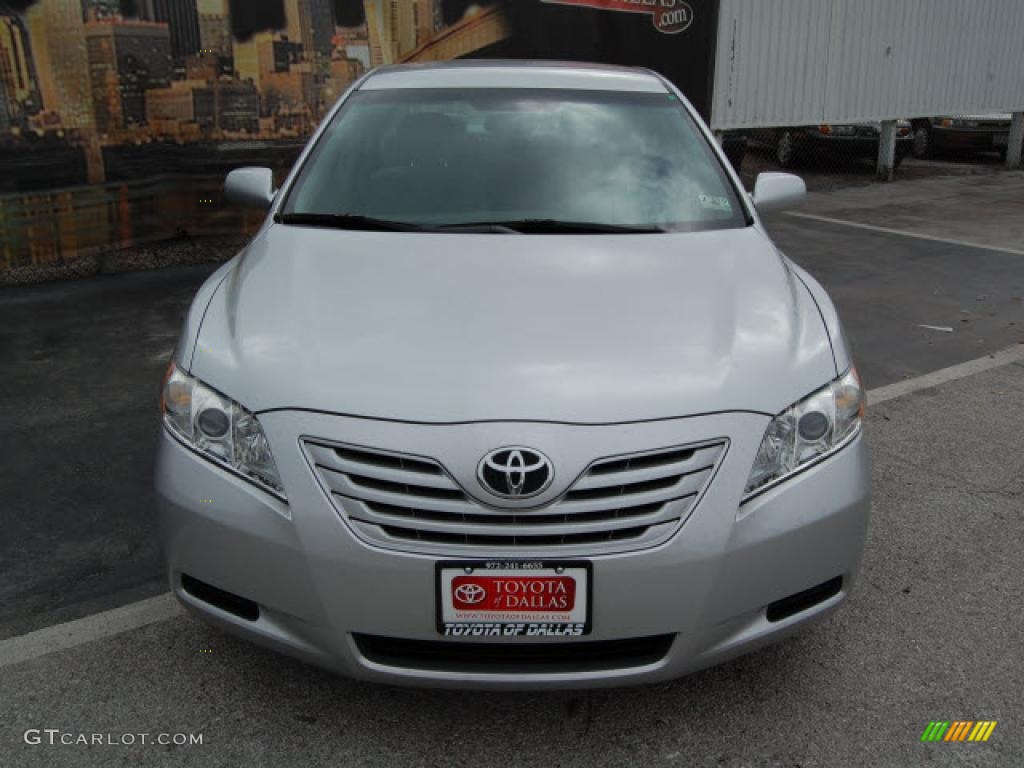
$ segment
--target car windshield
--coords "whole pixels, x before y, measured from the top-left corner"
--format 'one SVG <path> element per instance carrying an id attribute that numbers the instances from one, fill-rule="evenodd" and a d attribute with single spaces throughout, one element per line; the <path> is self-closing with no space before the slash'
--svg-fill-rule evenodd
<path id="1" fill-rule="evenodd" d="M 351 228 L 418 229 L 490 227 L 493 232 L 630 232 L 690 231 L 745 226 L 746 214 L 710 145 L 676 97 L 670 94 L 540 89 L 396 89 L 356 91 L 332 120 L 302 168 L 281 212 L 283 221 Z"/>

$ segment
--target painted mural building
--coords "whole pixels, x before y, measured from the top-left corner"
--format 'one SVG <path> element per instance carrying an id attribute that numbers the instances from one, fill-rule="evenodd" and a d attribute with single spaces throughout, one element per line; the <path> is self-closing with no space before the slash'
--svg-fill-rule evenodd
<path id="1" fill-rule="evenodd" d="M 66 263 L 92 251 L 133 245 L 142 240 L 233 230 L 232 217 L 216 207 L 223 173 L 246 162 L 275 166 L 283 175 L 315 126 L 346 89 L 372 67 L 396 63 L 441 61 L 468 57 L 596 60 L 653 67 L 677 82 L 700 109 L 707 104 L 717 0 L 513 0 L 502 2 L 469 2 L 461 0 L 0 0 L 0 276 L 36 262 Z"/>

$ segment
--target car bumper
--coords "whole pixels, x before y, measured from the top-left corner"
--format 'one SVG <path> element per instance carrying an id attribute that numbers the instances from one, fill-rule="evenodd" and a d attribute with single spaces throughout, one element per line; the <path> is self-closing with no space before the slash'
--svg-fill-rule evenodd
<path id="1" fill-rule="evenodd" d="M 843 154 L 850 156 L 872 156 L 878 154 L 879 144 L 879 137 L 863 135 L 849 136 L 816 134 L 808 132 L 804 134 L 800 145 L 803 150 Z M 913 136 L 909 135 L 896 138 L 896 151 L 904 154 L 909 152 L 913 144 Z"/>
<path id="2" fill-rule="evenodd" d="M 556 688 L 636 684 L 671 679 L 765 645 L 827 615 L 845 600 L 857 574 L 865 539 L 869 507 L 867 456 L 861 435 L 829 458 L 740 506 L 740 494 L 768 418 L 753 414 L 728 414 L 635 425 L 580 427 L 540 424 L 439 426 L 409 425 L 279 411 L 261 416 L 288 492 L 287 505 L 194 453 L 165 432 L 161 434 L 156 477 L 161 532 L 173 593 L 188 610 L 221 627 L 269 647 L 354 677 L 388 683 L 443 687 Z M 394 448 L 412 429 L 418 439 L 430 439 L 443 430 L 445 439 L 478 440 L 489 445 L 502 433 L 527 444 L 551 445 L 560 435 L 587 445 L 608 443 L 611 456 L 624 444 L 672 445 L 710 436 L 728 435 L 729 447 L 702 499 L 670 539 L 653 548 L 593 556 L 592 634 L 569 642 L 606 644 L 652 637 L 664 638 L 667 644 L 652 657 L 605 658 L 600 664 L 506 668 L 457 663 L 427 664 L 420 657 L 370 652 L 366 638 L 400 642 L 428 653 L 440 641 L 449 650 L 464 640 L 440 638 L 436 625 L 435 564 L 441 557 L 383 549 L 360 540 L 329 502 L 297 446 L 305 434 Z M 769 606 L 829 582 L 837 586 L 791 615 L 767 617 Z M 197 584 L 215 588 L 259 610 L 257 619 L 229 601 Z M 534 553 L 507 551 L 504 558 L 530 557 Z M 566 640 L 530 638 L 530 642 L 566 644 Z"/>
<path id="3" fill-rule="evenodd" d="M 981 151 L 999 151 L 1006 148 L 1008 143 L 1009 125 L 1005 127 L 956 128 L 947 128 L 939 126 L 932 126 L 932 140 L 934 148 L 951 150 L 958 149 Z"/>

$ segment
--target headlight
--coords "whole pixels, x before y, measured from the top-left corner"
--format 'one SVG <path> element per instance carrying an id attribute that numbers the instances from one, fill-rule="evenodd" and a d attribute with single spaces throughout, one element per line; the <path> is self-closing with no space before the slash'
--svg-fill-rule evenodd
<path id="1" fill-rule="evenodd" d="M 161 400 L 161 408 L 165 425 L 181 440 L 210 459 L 229 468 L 269 490 L 284 499 L 284 491 L 269 444 L 256 417 L 240 405 L 210 388 L 197 379 L 182 372 L 171 362 L 165 377 Z"/>
<path id="2" fill-rule="evenodd" d="M 860 430 L 866 400 L 855 368 L 850 368 L 848 372 L 808 397 L 791 406 L 772 420 L 765 432 L 744 491 L 746 497 L 769 486 L 798 471 L 801 467 L 833 452 L 842 446 Z"/>

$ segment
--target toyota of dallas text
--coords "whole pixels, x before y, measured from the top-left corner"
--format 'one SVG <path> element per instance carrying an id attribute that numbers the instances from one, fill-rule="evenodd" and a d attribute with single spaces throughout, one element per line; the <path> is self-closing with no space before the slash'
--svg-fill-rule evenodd
<path id="1" fill-rule="evenodd" d="M 693 108 L 673 85 L 649 70 L 527 62 L 463 62 L 377 69 L 354 84 L 332 109 L 279 189 L 268 168 L 238 168 L 225 182 L 229 201 L 265 209 L 266 219 L 248 246 L 211 276 L 194 298 L 164 382 L 157 471 L 160 529 L 173 593 L 190 612 L 232 633 L 349 676 L 388 683 L 433 686 L 533 688 L 637 684 L 673 678 L 773 642 L 828 615 L 847 598 L 861 562 L 868 519 L 868 465 L 862 427 L 865 397 L 833 304 L 815 279 L 775 249 L 758 217 L 802 200 L 805 184 L 788 174 L 761 174 L 749 196 Z"/>

